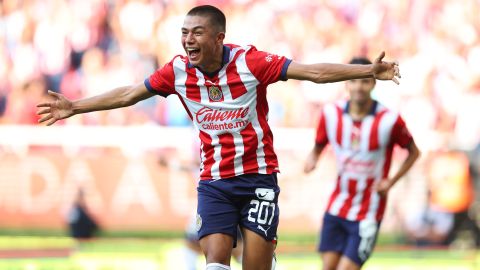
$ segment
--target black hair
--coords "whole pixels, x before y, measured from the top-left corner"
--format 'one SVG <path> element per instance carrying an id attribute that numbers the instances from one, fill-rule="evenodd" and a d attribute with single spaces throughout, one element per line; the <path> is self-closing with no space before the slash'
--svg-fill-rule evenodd
<path id="1" fill-rule="evenodd" d="M 213 6 L 209 5 L 203 5 L 192 8 L 187 14 L 187 16 L 208 16 L 210 19 L 211 24 L 216 27 L 219 32 L 226 32 L 226 18 L 223 12 L 219 9 Z"/>
<path id="2" fill-rule="evenodd" d="M 368 65 L 373 63 L 368 59 L 369 58 L 364 57 L 354 57 L 350 60 L 349 64 L 353 64 Z"/>

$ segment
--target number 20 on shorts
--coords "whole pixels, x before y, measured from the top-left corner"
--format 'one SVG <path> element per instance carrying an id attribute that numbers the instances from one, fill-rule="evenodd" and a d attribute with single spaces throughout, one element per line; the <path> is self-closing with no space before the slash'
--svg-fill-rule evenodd
<path id="1" fill-rule="evenodd" d="M 275 203 L 267 201 L 261 201 L 254 199 L 250 202 L 251 207 L 248 212 L 248 221 L 264 225 L 267 224 L 267 225 L 271 225 L 275 212 Z M 256 213 L 256 217 L 255 219 L 255 215 Z"/>

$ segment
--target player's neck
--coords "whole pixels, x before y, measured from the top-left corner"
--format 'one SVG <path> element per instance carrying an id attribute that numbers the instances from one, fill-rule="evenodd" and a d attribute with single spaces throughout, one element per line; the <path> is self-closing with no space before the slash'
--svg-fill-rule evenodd
<path id="1" fill-rule="evenodd" d="M 224 51 L 223 44 L 222 46 L 217 48 L 215 51 L 211 61 L 202 65 L 199 65 L 198 68 L 203 72 L 210 74 L 218 72 L 222 67 L 223 65 L 223 49 Z"/>
<path id="2" fill-rule="evenodd" d="M 351 119 L 357 120 L 361 120 L 370 113 L 371 109 L 373 105 L 373 101 L 374 100 L 370 99 L 363 103 L 355 102 L 350 102 L 348 113 L 353 118 Z"/>

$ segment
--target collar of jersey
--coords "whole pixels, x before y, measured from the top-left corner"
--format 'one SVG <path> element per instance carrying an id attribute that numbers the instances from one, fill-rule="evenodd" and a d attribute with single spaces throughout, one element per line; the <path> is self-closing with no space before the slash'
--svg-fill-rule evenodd
<path id="1" fill-rule="evenodd" d="M 230 48 L 227 46 L 223 45 L 223 53 L 222 58 L 223 56 L 221 67 L 217 70 L 213 72 L 206 72 L 188 62 L 188 68 L 196 68 L 209 77 L 213 77 L 222 69 L 224 65 L 228 63 L 230 58 Z"/>
<path id="2" fill-rule="evenodd" d="M 377 108 L 377 104 L 378 104 L 376 100 L 373 100 L 373 103 L 368 114 L 371 115 L 375 115 L 376 113 Z M 348 114 L 349 113 L 350 101 L 347 101 L 346 105 L 343 112 L 346 114 Z"/>

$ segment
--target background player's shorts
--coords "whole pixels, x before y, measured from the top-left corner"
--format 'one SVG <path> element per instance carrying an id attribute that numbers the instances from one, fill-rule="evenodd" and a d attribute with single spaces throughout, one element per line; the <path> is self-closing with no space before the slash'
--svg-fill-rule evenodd
<path id="1" fill-rule="evenodd" d="M 199 239 L 207 235 L 215 233 L 224 233 L 232 236 L 234 240 L 234 246 L 236 246 L 237 230 L 237 225 L 257 233 L 269 241 L 275 241 L 279 219 L 278 197 L 280 190 L 277 180 L 276 173 L 273 174 L 248 174 L 226 179 L 214 180 L 203 180 L 199 181 L 198 189 L 198 197 L 197 220 L 196 227 Z"/>
<path id="2" fill-rule="evenodd" d="M 360 266 L 364 264 L 369 257 L 375 245 L 380 224 L 373 220 L 351 221 L 326 213 L 324 217 L 321 233 L 320 244 L 318 248 L 319 252 L 338 252 L 352 260 Z"/>

